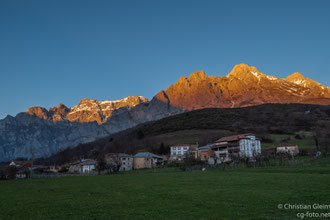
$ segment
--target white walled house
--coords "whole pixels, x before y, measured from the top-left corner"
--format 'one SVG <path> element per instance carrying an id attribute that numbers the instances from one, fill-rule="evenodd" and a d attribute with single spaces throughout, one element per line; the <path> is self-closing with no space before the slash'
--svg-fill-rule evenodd
<path id="1" fill-rule="evenodd" d="M 95 170 L 96 162 L 95 160 L 84 160 L 86 161 L 82 161 L 80 165 L 81 167 L 81 172 L 79 173 L 91 173 Z"/>
<path id="2" fill-rule="evenodd" d="M 133 169 L 133 156 L 123 153 L 110 153 L 105 156 L 106 163 L 109 165 L 119 165 L 119 171 L 128 171 Z"/>
<path id="3" fill-rule="evenodd" d="M 292 156 L 295 156 L 299 154 L 299 149 L 298 145 L 290 145 L 286 144 L 288 145 L 283 144 L 283 145 L 276 147 L 276 154 L 284 153 L 289 154 Z"/>
<path id="4" fill-rule="evenodd" d="M 76 162 L 70 165 L 69 170 L 70 173 L 77 173 L 86 174 L 93 173 L 95 171 L 96 165 L 96 161 L 92 159 L 83 159 L 83 160 Z"/>
<path id="5" fill-rule="evenodd" d="M 259 139 L 253 134 L 240 134 L 238 135 L 224 137 L 216 141 L 215 145 L 212 148 L 215 154 L 216 158 L 220 159 L 220 162 L 229 160 L 235 155 L 240 157 L 241 158 L 248 158 L 252 159 L 261 154 L 261 143 Z"/>
<path id="6" fill-rule="evenodd" d="M 244 157 L 253 158 L 261 154 L 261 144 L 260 140 L 255 137 L 255 135 L 249 135 L 244 138 L 240 139 L 239 144 L 240 142 L 240 157 Z"/>
<path id="7" fill-rule="evenodd" d="M 198 150 L 198 145 L 184 144 L 181 145 L 178 145 L 170 146 L 170 159 L 173 160 L 183 160 L 186 156 L 188 152 L 192 152 L 197 159 L 198 153 L 197 148 Z"/>
<path id="8" fill-rule="evenodd" d="M 118 155 L 119 160 L 120 158 L 121 164 L 119 171 L 129 171 L 133 169 L 133 156 L 127 154 L 121 153 L 119 154 Z"/>

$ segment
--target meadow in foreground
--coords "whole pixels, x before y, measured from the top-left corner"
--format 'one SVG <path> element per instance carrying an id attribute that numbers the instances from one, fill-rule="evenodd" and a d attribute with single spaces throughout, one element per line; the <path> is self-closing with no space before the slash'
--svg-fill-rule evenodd
<path id="1" fill-rule="evenodd" d="M 176 168 L 153 169 L 128 172 L 112 175 L 72 177 L 67 177 L 48 179 L 25 179 L 0 182 L 0 219 L 297 219 L 297 212 L 304 212 L 308 210 L 300 210 L 278 209 L 279 204 L 325 204 L 329 203 L 330 190 L 329 186 L 330 178 L 330 158 L 321 158 L 309 164 L 286 167 L 251 168 L 228 170 L 187 171 L 183 172 Z M 330 212 L 330 210 L 317 210 L 321 212 Z"/>

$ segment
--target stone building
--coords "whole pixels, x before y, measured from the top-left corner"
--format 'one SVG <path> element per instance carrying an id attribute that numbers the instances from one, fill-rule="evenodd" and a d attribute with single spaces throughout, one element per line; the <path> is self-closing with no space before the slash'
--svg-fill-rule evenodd
<path id="1" fill-rule="evenodd" d="M 123 153 L 110 153 L 105 156 L 107 164 L 112 165 L 119 165 L 119 171 L 128 171 L 133 169 L 133 156 Z"/>
<path id="2" fill-rule="evenodd" d="M 136 169 L 151 168 L 155 168 L 163 165 L 164 162 L 163 157 L 156 155 L 152 153 L 146 152 L 142 152 L 140 153 L 136 153 L 138 154 L 134 155 L 134 163 L 133 168 Z"/>

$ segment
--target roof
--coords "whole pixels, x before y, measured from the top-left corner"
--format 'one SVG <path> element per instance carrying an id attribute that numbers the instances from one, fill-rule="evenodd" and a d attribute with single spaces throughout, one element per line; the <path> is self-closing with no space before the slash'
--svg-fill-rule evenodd
<path id="1" fill-rule="evenodd" d="M 255 136 L 255 135 L 251 133 L 248 133 L 244 134 L 240 134 L 231 136 L 223 137 L 216 141 L 217 142 L 236 141 L 234 140 L 246 139 L 248 135 L 249 136 Z"/>
<path id="2" fill-rule="evenodd" d="M 198 150 L 202 152 L 211 150 L 211 147 L 215 145 L 216 144 L 211 143 L 213 144 L 208 144 L 204 146 L 198 148 Z"/>
<path id="3" fill-rule="evenodd" d="M 92 159 L 85 159 L 87 160 L 83 160 L 79 165 L 95 165 L 96 163 L 96 161 Z"/>
<path id="4" fill-rule="evenodd" d="M 169 147 L 188 147 L 186 146 L 193 147 L 198 147 L 198 145 L 196 144 L 182 144 L 178 145 L 173 145 Z"/>
<path id="5" fill-rule="evenodd" d="M 130 157 L 132 156 L 125 153 L 120 153 L 119 152 L 118 157 Z"/>
<path id="6" fill-rule="evenodd" d="M 139 157 L 146 158 L 158 158 L 162 159 L 162 157 L 152 153 L 148 152 L 140 152 L 142 153 L 138 153 L 134 155 L 134 158 L 141 158 Z"/>
<path id="7" fill-rule="evenodd" d="M 200 150 L 206 149 L 210 149 L 211 146 L 207 146 L 209 145 L 201 147 L 197 148 Z"/>
<path id="8" fill-rule="evenodd" d="M 20 168 L 31 167 L 32 167 L 32 165 L 30 161 L 23 161 L 13 160 L 10 164 L 14 163 L 15 166 Z"/>
<path id="9" fill-rule="evenodd" d="M 298 147 L 298 145 L 294 144 L 281 144 L 276 147 Z"/>
<path id="10" fill-rule="evenodd" d="M 17 165 L 23 165 L 27 162 L 29 161 L 27 161 L 13 160 L 10 162 L 13 163 L 11 162 L 15 163 Z"/>
<path id="11" fill-rule="evenodd" d="M 107 157 L 105 158 L 116 157 L 122 158 L 125 157 L 131 157 L 131 155 L 124 153 L 109 153 L 105 155 Z"/>

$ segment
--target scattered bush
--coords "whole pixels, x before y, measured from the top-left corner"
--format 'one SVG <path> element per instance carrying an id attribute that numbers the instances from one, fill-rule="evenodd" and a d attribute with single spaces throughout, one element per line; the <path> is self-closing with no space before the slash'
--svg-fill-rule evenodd
<path id="1" fill-rule="evenodd" d="M 58 172 L 61 173 L 67 173 L 69 170 L 69 168 L 63 167 L 59 169 Z"/>
<path id="2" fill-rule="evenodd" d="M 307 156 L 308 155 L 308 151 L 304 149 L 301 149 L 299 152 L 299 156 Z"/>

